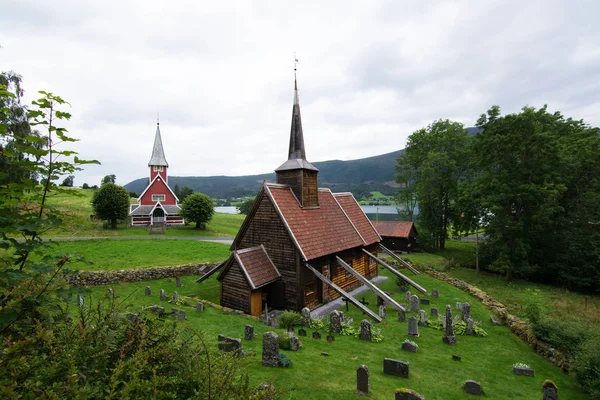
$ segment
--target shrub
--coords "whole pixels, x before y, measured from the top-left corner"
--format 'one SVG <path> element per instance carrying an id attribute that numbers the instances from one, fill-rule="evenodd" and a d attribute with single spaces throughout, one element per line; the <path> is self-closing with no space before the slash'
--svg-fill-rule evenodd
<path id="1" fill-rule="evenodd" d="M 582 388 L 589 392 L 594 399 L 600 399 L 600 337 L 591 337 L 586 340 L 580 346 L 572 360 L 572 370 L 575 374 L 575 379 Z"/>
<path id="2" fill-rule="evenodd" d="M 284 368 L 289 368 L 293 366 L 293 362 L 292 361 L 287 355 L 280 353 L 279 356 L 278 366 Z"/>
<path id="3" fill-rule="evenodd" d="M 285 350 L 290 350 L 291 348 L 291 336 L 287 333 L 285 333 L 279 336 L 279 348 Z"/>
<path id="4" fill-rule="evenodd" d="M 327 326 L 329 325 L 329 321 L 327 317 L 324 317 L 320 318 L 311 318 L 311 326 L 314 330 L 318 330 L 323 329 Z"/>
<path id="5" fill-rule="evenodd" d="M 352 336 L 357 334 L 358 330 L 354 327 L 352 326 L 353 320 L 353 319 L 349 318 L 351 319 L 345 319 L 341 321 L 341 328 L 340 335 L 345 336 Z"/>
<path id="6" fill-rule="evenodd" d="M 548 318 L 540 318 L 538 322 L 532 324 L 532 330 L 537 339 L 544 341 L 561 351 L 571 356 L 575 354 L 580 346 L 590 335 L 588 330 L 567 320 Z"/>
<path id="7" fill-rule="evenodd" d="M 517 362 L 513 364 L 513 368 L 528 369 L 531 367 L 529 365 L 524 363 Z"/>
<path id="8" fill-rule="evenodd" d="M 528 321 L 532 323 L 532 324 L 536 324 L 539 322 L 541 313 L 541 309 L 538 303 L 534 301 L 526 305 L 524 312 L 524 314 Z"/>
<path id="9" fill-rule="evenodd" d="M 301 321 L 301 315 L 297 312 L 289 310 L 285 310 L 277 319 L 280 327 L 288 330 L 289 328 L 299 324 Z"/>

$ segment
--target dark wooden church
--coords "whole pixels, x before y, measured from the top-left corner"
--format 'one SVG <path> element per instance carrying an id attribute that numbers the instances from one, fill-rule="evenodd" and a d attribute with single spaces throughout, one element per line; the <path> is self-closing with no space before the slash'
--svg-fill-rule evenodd
<path id="1" fill-rule="evenodd" d="M 218 279 L 221 283 L 221 305 L 240 310 L 253 315 L 260 315 L 265 307 L 300 311 L 304 306 L 312 309 L 337 297 L 362 284 L 365 278 L 375 277 L 378 273 L 378 265 L 373 256 L 377 251 L 381 238 L 356 201 L 351 193 L 333 193 L 328 189 L 318 188 L 318 170 L 306 158 L 297 86 L 295 81 L 295 88 L 288 158 L 280 167 L 275 170 L 277 183 L 264 183 L 253 206 L 231 246 L 232 256 L 218 267 L 220 271 Z"/>

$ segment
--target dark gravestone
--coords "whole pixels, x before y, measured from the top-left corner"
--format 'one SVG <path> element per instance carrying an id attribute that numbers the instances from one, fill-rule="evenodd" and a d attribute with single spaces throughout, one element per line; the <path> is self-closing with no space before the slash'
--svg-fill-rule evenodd
<path id="1" fill-rule="evenodd" d="M 466 322 L 466 335 L 474 336 L 474 322 L 470 317 Z"/>
<path id="2" fill-rule="evenodd" d="M 465 391 L 470 394 L 478 395 L 482 394 L 482 391 L 480 383 L 472 380 L 468 380 L 466 381 L 465 382 Z"/>
<path id="3" fill-rule="evenodd" d="M 204 310 L 204 304 L 202 302 L 198 302 L 196 308 L 197 311 L 199 312 L 203 312 Z"/>
<path id="4" fill-rule="evenodd" d="M 310 327 L 310 319 L 311 321 L 310 309 L 305 307 L 301 311 L 301 325 L 306 327 Z"/>
<path id="5" fill-rule="evenodd" d="M 295 332 L 294 328 L 293 326 L 289 326 L 287 331 L 289 335 L 290 336 L 294 336 Z"/>
<path id="6" fill-rule="evenodd" d="M 402 388 L 396 390 L 395 395 L 395 400 L 425 400 L 424 396 L 410 389 Z"/>
<path id="7" fill-rule="evenodd" d="M 160 295 L 160 299 L 161 301 L 165 301 L 166 299 L 166 297 L 164 289 L 161 289 L 159 295 Z"/>
<path id="8" fill-rule="evenodd" d="M 298 336 L 305 337 L 307 334 L 306 330 L 302 328 L 301 327 L 298 331 Z"/>
<path id="9" fill-rule="evenodd" d="M 177 276 L 176 279 L 176 287 L 180 287 L 182 286 L 181 284 L 181 280 L 180 276 Z"/>
<path id="10" fill-rule="evenodd" d="M 415 317 L 409 317 L 408 320 L 408 336 L 415 337 L 419 337 L 419 334 L 417 320 Z"/>
<path id="11" fill-rule="evenodd" d="M 294 336 L 291 336 L 290 339 L 290 350 L 295 352 L 299 350 L 300 346 L 300 343 L 298 337 Z"/>
<path id="12" fill-rule="evenodd" d="M 330 342 L 335 341 L 335 337 L 330 334 L 330 335 L 327 336 L 326 339 L 329 343 Z"/>
<path id="13" fill-rule="evenodd" d="M 274 332 L 265 332 L 263 335 L 262 363 L 265 366 L 274 367 L 278 367 L 279 357 L 279 339 L 278 335 Z"/>
<path id="14" fill-rule="evenodd" d="M 127 312 L 125 315 L 125 316 L 130 322 L 135 324 L 136 323 L 139 321 L 138 315 L 134 313 L 130 312 Z"/>
<path id="15" fill-rule="evenodd" d="M 543 400 L 557 400 L 559 399 L 558 394 L 558 389 L 556 385 L 552 381 L 548 380 L 547 380 L 543 382 Z"/>
<path id="16" fill-rule="evenodd" d="M 241 350 L 242 344 L 240 339 L 234 338 L 229 337 L 224 335 L 218 335 L 218 350 L 225 352 L 235 352 L 236 355 L 239 356 L 241 355 Z"/>
<path id="17" fill-rule="evenodd" d="M 456 337 L 454 333 L 453 323 L 452 316 L 452 310 L 450 305 L 446 305 L 446 310 L 445 319 L 446 323 L 445 328 L 445 333 L 443 337 L 443 342 L 449 345 L 456 345 Z"/>
<path id="18" fill-rule="evenodd" d="M 244 340 L 252 340 L 255 336 L 254 330 L 254 326 L 250 325 L 246 325 L 245 328 Z"/>
<path id="19" fill-rule="evenodd" d="M 464 322 L 468 322 L 466 321 L 471 318 L 471 310 L 470 305 L 467 301 L 467 303 L 463 303 L 462 314 L 461 318 Z"/>
<path id="20" fill-rule="evenodd" d="M 377 296 L 377 306 L 381 306 L 385 304 L 385 301 L 383 297 L 379 296 Z"/>
<path id="21" fill-rule="evenodd" d="M 146 286 L 145 289 L 145 294 L 146 296 L 150 296 L 151 294 L 151 290 L 150 286 Z"/>
<path id="22" fill-rule="evenodd" d="M 407 292 L 408 290 L 409 289 L 405 286 L 400 286 L 399 289 L 400 292 Z"/>
<path id="23" fill-rule="evenodd" d="M 431 308 L 430 311 L 430 315 L 433 317 L 438 317 L 439 315 L 438 309 L 436 308 Z"/>
<path id="24" fill-rule="evenodd" d="M 357 392 L 362 395 L 369 393 L 370 389 L 370 374 L 367 365 L 360 365 L 357 371 Z"/>
<path id="25" fill-rule="evenodd" d="M 371 341 L 371 325 L 370 321 L 366 320 L 362 320 L 360 326 L 360 331 L 359 338 L 363 340 Z"/>
<path id="26" fill-rule="evenodd" d="M 319 353 L 323 356 L 329 357 L 328 356 L 330 355 L 326 352 L 323 352 Z"/>
<path id="27" fill-rule="evenodd" d="M 454 354 L 452 354 L 452 359 L 455 361 L 461 361 L 461 356 Z"/>
<path id="28" fill-rule="evenodd" d="M 398 321 L 401 322 L 405 322 L 406 320 L 406 318 L 405 311 L 401 310 L 398 310 Z"/>
<path id="29" fill-rule="evenodd" d="M 439 297 L 439 293 L 437 289 L 433 289 L 432 292 L 432 297 L 437 298 Z"/>
<path id="30" fill-rule="evenodd" d="M 419 299 L 417 295 L 412 295 L 410 299 L 410 311 L 413 312 L 418 313 L 419 311 Z"/>
<path id="31" fill-rule="evenodd" d="M 411 292 L 407 290 L 405 293 L 405 300 L 409 305 L 410 303 Z"/>
<path id="32" fill-rule="evenodd" d="M 430 300 L 428 299 L 423 298 L 421 299 L 420 300 L 420 304 L 425 305 L 430 305 Z"/>
<path id="33" fill-rule="evenodd" d="M 530 368 L 525 368 L 513 367 L 513 371 L 516 375 L 525 376 L 534 376 L 534 370 Z"/>
<path id="34" fill-rule="evenodd" d="M 338 334 L 341 332 L 341 315 L 339 311 L 335 310 L 330 315 L 330 332 Z"/>
<path id="35" fill-rule="evenodd" d="M 402 343 L 402 345 L 401 349 L 408 352 L 417 352 L 418 347 L 416 344 L 416 343 L 410 341 L 406 341 Z"/>
<path id="36" fill-rule="evenodd" d="M 383 370 L 384 374 L 402 377 L 407 379 L 409 376 L 409 368 L 408 363 L 396 360 L 389 358 L 384 358 Z"/>
<path id="37" fill-rule="evenodd" d="M 186 319 L 186 313 L 184 310 L 180 310 L 175 308 L 172 308 L 171 313 L 171 317 L 181 321 Z"/>
<path id="38" fill-rule="evenodd" d="M 164 314 L 166 311 L 164 307 L 155 304 L 146 308 L 146 310 L 150 311 L 151 313 L 159 315 L 160 314 Z"/>
<path id="39" fill-rule="evenodd" d="M 315 339 L 321 339 L 321 335 L 320 332 L 316 331 L 315 330 L 312 334 L 312 338 Z"/>

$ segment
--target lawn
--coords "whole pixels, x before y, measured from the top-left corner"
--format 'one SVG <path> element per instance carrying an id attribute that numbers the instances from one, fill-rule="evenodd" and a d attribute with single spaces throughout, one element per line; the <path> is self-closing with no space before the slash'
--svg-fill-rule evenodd
<path id="1" fill-rule="evenodd" d="M 251 341 L 242 340 L 245 351 L 253 349 L 257 354 L 247 357 L 246 369 L 250 374 L 253 385 L 269 380 L 278 388 L 286 391 L 282 399 L 360 399 L 356 392 L 356 368 L 363 363 L 369 367 L 371 376 L 371 399 L 391 399 L 396 388 L 407 387 L 422 393 L 428 400 L 435 399 L 451 400 L 467 398 L 462 386 L 467 378 L 481 382 L 486 399 L 538 399 L 542 397 L 541 384 L 546 379 L 552 379 L 559 386 L 561 399 L 587 398 L 576 387 L 572 378 L 562 373 L 539 356 L 505 327 L 493 326 L 489 321 L 490 311 L 461 291 L 422 273 L 413 279 L 429 290 L 436 288 L 440 291 L 440 298 L 430 298 L 432 306 L 422 306 L 429 313 L 430 307 L 437 307 L 442 313 L 446 304 L 469 301 L 474 319 L 480 322 L 490 336 L 484 337 L 471 337 L 459 336 L 457 346 L 448 346 L 442 343 L 442 332 L 426 327 L 419 327 L 421 337 L 413 339 L 420 346 L 417 354 L 400 351 L 402 341 L 407 338 L 407 322 L 398 322 L 395 311 L 388 306 L 388 320 L 373 327 L 381 328 L 385 340 L 380 343 L 370 343 L 351 337 L 337 336 L 334 342 L 325 341 L 326 332 L 322 330 L 323 340 L 312 340 L 310 328 L 307 337 L 301 339 L 304 347 L 298 352 L 283 351 L 295 362 L 291 369 L 266 368 L 261 365 L 261 337 L 263 332 L 274 330 L 281 335 L 282 329 L 273 329 L 246 317 L 207 307 L 205 312 L 199 313 L 193 308 L 198 298 L 218 303 L 219 287 L 214 276 L 201 284 L 195 284 L 196 276 L 182 277 L 183 288 L 176 288 L 175 279 L 113 285 L 118 301 L 126 302 L 128 310 L 136 312 L 151 304 L 161 304 L 158 293 L 162 288 L 170 295 L 174 291 L 196 299 L 187 299 L 189 307 L 182 306 L 187 312 L 187 321 L 182 323 L 202 332 L 210 344 L 215 347 L 218 333 L 242 338 L 245 324 L 253 324 L 258 337 Z M 410 362 L 410 375 L 407 379 L 382 374 L 383 359 L 387 357 Z M 381 289 L 391 292 L 396 300 L 404 304 L 404 293 L 399 292 L 393 277 L 380 284 Z M 512 365 L 517 362 L 526 363 L 535 370 L 535 377 L 516 376 L 512 372 Z M 347 315 L 354 319 L 353 325 L 357 328 L 364 315 L 352 306 Z M 107 287 L 95 287 L 87 294 L 98 300 L 106 293 Z M 369 291 L 365 296 L 372 310 L 377 298 Z M 143 288 L 148 285 L 152 290 L 152 296 L 144 296 Z M 452 361 L 452 354 L 459 354 L 463 361 Z M 162 302 L 163 306 L 170 310 L 170 304 Z M 388 271 L 380 271 L 384 275 L 389 275 Z"/>
<path id="2" fill-rule="evenodd" d="M 81 261 L 69 263 L 67 267 L 74 270 L 111 270 L 130 269 L 159 266 L 172 266 L 188 264 L 216 263 L 225 259 L 230 255 L 229 246 L 225 244 L 192 240 L 177 240 L 161 239 L 147 240 L 125 239 L 101 239 L 99 240 L 69 241 L 54 242 L 56 250 L 68 254 L 76 254 L 84 257 L 90 264 Z"/>

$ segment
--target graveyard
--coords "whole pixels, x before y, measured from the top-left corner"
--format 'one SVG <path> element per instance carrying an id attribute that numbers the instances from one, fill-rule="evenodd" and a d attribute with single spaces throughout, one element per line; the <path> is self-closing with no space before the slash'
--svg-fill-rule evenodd
<path id="1" fill-rule="evenodd" d="M 482 390 L 482 398 L 499 399 L 511 398 L 542 399 L 542 385 L 547 379 L 557 384 L 561 399 L 587 398 L 578 388 L 572 378 L 537 354 L 505 326 L 496 326 L 490 321 L 491 311 L 464 291 L 425 274 L 410 277 L 429 291 L 427 296 L 416 293 L 420 298 L 415 305 L 420 312 L 411 312 L 411 304 L 391 273 L 382 269 L 379 274 L 388 277 L 378 286 L 398 302 L 406 305 L 406 313 L 401 317 L 395 309 L 388 306 L 385 310 L 385 318 L 380 324 L 372 321 L 353 305 L 339 307 L 350 327 L 342 322 L 344 334 L 330 332 L 330 318 L 314 321 L 311 327 L 294 325 L 294 335 L 299 341 L 299 351 L 278 350 L 294 363 L 288 368 L 265 366 L 265 357 L 273 359 L 273 347 L 263 354 L 263 334 L 270 332 L 282 337 L 286 329 L 266 325 L 258 319 L 219 307 L 219 284 L 214 275 L 201 284 L 196 283 L 198 275 L 91 287 L 82 294 L 86 307 L 101 301 L 113 301 L 123 309 L 149 319 L 155 318 L 172 319 L 184 329 L 189 328 L 200 332 L 208 345 L 225 350 L 241 345 L 243 370 L 249 373 L 253 385 L 269 382 L 280 392 L 280 399 L 345 399 L 360 398 L 391 399 L 398 388 L 411 389 L 429 399 L 463 399 L 469 396 L 465 390 Z M 432 313 L 433 308 L 443 317 L 447 304 L 455 319 L 460 319 L 464 312 L 464 303 L 469 303 L 470 317 L 486 336 L 460 335 L 456 324 L 453 338 L 448 341 L 448 330 L 426 326 L 421 322 L 442 323 Z M 360 295 L 362 302 L 381 316 L 376 293 L 368 291 Z M 517 374 L 513 369 L 518 363 L 534 371 L 532 376 Z M 157 317 L 147 309 L 154 305 L 165 308 L 165 314 Z M 371 341 L 363 340 L 361 325 L 370 325 Z M 365 386 L 368 378 L 368 393 L 364 397 L 357 392 L 357 384 Z M 335 332 L 339 315 L 336 311 L 331 328 Z M 254 337 L 249 339 L 247 325 L 254 331 Z M 432 289 L 437 289 L 438 297 L 432 295 Z M 368 374 L 364 368 L 357 372 L 361 365 L 367 366 Z M 178 310 L 171 316 L 172 309 Z"/>

